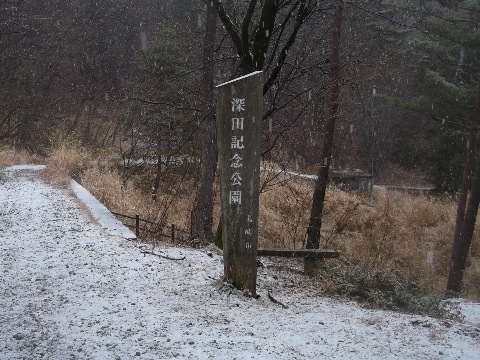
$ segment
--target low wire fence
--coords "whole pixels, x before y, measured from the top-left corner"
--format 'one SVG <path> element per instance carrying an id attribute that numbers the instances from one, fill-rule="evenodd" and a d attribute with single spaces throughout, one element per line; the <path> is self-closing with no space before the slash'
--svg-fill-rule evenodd
<path id="1" fill-rule="evenodd" d="M 178 228 L 175 224 L 165 225 L 141 218 L 139 214 L 133 216 L 111 211 L 112 214 L 123 219 L 122 222 L 125 226 L 135 230 L 136 238 L 158 240 L 159 238 L 170 239 L 171 243 L 174 244 L 185 240 L 189 233 L 189 230 Z"/>

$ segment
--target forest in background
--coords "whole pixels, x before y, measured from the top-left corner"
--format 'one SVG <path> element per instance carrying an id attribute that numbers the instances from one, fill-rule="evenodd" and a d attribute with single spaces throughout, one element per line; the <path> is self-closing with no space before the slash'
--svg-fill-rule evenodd
<path id="1" fill-rule="evenodd" d="M 76 135 L 82 142 L 114 147 L 120 152 L 155 158 L 160 152 L 165 158 L 184 155 L 200 159 L 199 132 L 205 105 L 202 93 L 202 46 L 205 32 L 206 10 L 203 1 L 146 0 L 142 1 L 18 1 L 1 1 L 0 13 L 1 87 L 0 139 L 41 154 L 50 145 L 53 134 Z M 412 2 L 347 1 L 344 13 L 341 49 L 341 96 L 333 160 L 334 168 L 359 168 L 385 181 L 391 180 L 391 165 L 424 172 L 441 192 L 458 190 L 467 139 L 467 128 L 474 106 L 478 52 L 475 23 L 478 12 L 464 15 L 471 18 L 470 23 L 453 25 L 436 13 L 428 5 L 442 2 L 421 2 L 423 7 L 404 9 Z M 316 1 L 316 8 L 308 17 L 285 55 L 285 64 L 265 95 L 265 109 L 263 143 L 264 157 L 291 168 L 313 169 L 318 161 L 316 154 L 321 144 L 328 99 L 329 52 L 333 5 L 332 1 Z M 218 84 L 233 77 L 238 66 L 232 45 L 219 21 L 214 53 L 214 83 Z M 269 50 L 264 68 L 267 78 L 273 72 L 285 39 L 281 38 Z M 241 19 L 242 2 L 231 1 Z"/>
<path id="2" fill-rule="evenodd" d="M 200 162 L 205 153 L 204 138 L 212 108 L 206 96 L 205 68 L 212 69 L 212 84 L 219 84 L 236 76 L 244 64 L 237 45 L 220 19 L 211 20 L 204 1 L 170 0 L 130 0 L 66 1 L 0 0 L 0 62 L 2 66 L 0 94 L 0 143 L 40 155 L 51 154 L 51 149 L 63 141 L 91 149 L 98 159 L 121 159 L 118 173 L 122 187 L 134 178 L 136 187 L 145 193 L 160 197 L 172 190 L 171 181 L 180 194 L 198 188 L 202 181 Z M 434 183 L 437 193 L 453 196 L 460 190 L 479 75 L 479 1 L 344 1 L 340 47 L 339 96 L 332 165 L 336 169 L 360 169 L 374 175 L 377 183 L 408 184 Z M 265 72 L 262 160 L 274 167 L 315 173 L 320 161 L 318 155 L 324 143 L 329 104 L 332 25 L 336 1 L 231 1 L 223 1 L 226 10 L 239 29 L 246 23 L 251 43 L 255 44 L 256 22 L 263 16 L 252 12 L 250 23 L 245 22 L 253 2 L 257 9 L 269 3 L 280 3 L 260 69 Z M 215 23 L 211 57 L 205 57 L 208 26 Z M 75 176 L 88 176 L 80 162 L 68 170 Z M 265 178 L 263 190 L 275 190 L 280 182 Z M 168 208 L 161 207 L 151 211 L 153 218 L 166 217 Z M 190 214 L 194 198 L 188 201 L 183 214 Z M 298 199 L 299 190 L 291 186 L 290 194 Z"/>

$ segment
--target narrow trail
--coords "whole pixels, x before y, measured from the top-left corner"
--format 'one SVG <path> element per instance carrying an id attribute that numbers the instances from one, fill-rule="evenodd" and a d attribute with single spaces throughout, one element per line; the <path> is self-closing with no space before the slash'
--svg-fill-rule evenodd
<path id="1" fill-rule="evenodd" d="M 153 270 L 160 264 L 155 259 L 145 262 L 138 262 L 139 252 L 132 242 L 103 235 L 100 227 L 92 223 L 66 191 L 53 189 L 27 171 L 4 172 L 0 197 L 1 210 L 0 249 L 1 253 L 0 320 L 2 330 L 0 336 L 0 359 L 109 359 L 131 357 L 144 352 L 150 347 L 157 348 L 162 338 L 158 333 L 163 333 L 164 342 L 170 329 L 165 318 L 159 313 L 149 313 L 149 307 L 142 309 L 143 304 L 163 303 L 161 278 L 165 275 Z"/>

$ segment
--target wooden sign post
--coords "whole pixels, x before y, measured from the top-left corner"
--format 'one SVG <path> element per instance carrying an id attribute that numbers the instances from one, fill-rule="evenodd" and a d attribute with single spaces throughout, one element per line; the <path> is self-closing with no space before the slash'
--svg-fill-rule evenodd
<path id="1" fill-rule="evenodd" d="M 249 289 L 251 296 L 256 296 L 258 220 L 259 196 L 260 145 L 263 97 L 263 73 L 259 71 L 241 77 L 217 86 L 217 126 L 221 190 L 221 202 L 223 218 L 222 227 L 222 234 L 224 257 L 224 272 L 226 279 L 239 289 Z"/>

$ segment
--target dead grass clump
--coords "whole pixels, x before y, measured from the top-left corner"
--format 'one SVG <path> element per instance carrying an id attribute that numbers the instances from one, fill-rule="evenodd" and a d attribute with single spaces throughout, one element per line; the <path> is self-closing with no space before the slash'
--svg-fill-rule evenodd
<path id="1" fill-rule="evenodd" d="M 441 224 L 449 220 L 450 210 L 445 204 L 445 200 L 443 199 L 421 195 L 416 196 L 412 195 L 408 195 L 400 198 L 402 208 L 405 213 L 405 220 L 410 226 L 427 228 L 439 226 Z"/>
<path id="2" fill-rule="evenodd" d="M 291 178 L 286 181 L 270 187 L 260 195 L 259 233 L 259 246 L 269 247 L 304 248 L 306 239 L 306 230 L 308 225 L 313 191 L 313 181 L 295 178 Z M 332 186 L 327 189 L 324 211 L 324 222 L 322 226 L 322 247 L 338 247 L 342 240 L 349 236 L 358 225 L 358 218 L 357 213 L 361 202 L 359 197 L 344 192 Z"/>
<path id="3" fill-rule="evenodd" d="M 88 167 L 94 165 L 94 158 L 89 150 L 82 146 L 80 142 L 73 138 L 61 138 L 54 143 L 47 156 L 45 174 L 49 179 L 58 185 L 66 187 L 70 184 L 70 178 L 79 178 L 80 174 Z"/>
<path id="4" fill-rule="evenodd" d="M 131 176 L 126 179 L 122 176 L 122 171 L 117 169 L 109 168 L 90 167 L 84 171 L 81 177 L 82 184 L 110 210 L 130 216 L 140 215 L 141 219 L 165 225 L 173 224 L 180 229 L 187 229 L 193 194 L 189 190 L 193 187 L 187 185 L 185 181 L 167 180 L 167 173 L 161 183 L 165 186 L 160 187 L 154 200 L 150 194 L 147 186 L 140 184 L 147 181 L 144 177 L 149 175 L 147 170 Z M 153 238 L 155 234 L 146 232 L 142 234 L 142 238 Z M 158 230 L 152 225 L 143 224 L 142 226 L 152 231 Z M 167 233 L 166 229 L 160 232 Z"/>
<path id="5" fill-rule="evenodd" d="M 401 235 L 402 231 L 397 211 L 388 195 L 382 192 L 377 200 L 376 206 L 369 211 L 365 211 L 364 221 L 361 225 L 358 239 L 349 250 L 352 252 L 350 256 L 360 255 L 366 264 L 367 268 L 372 269 L 392 266 L 391 262 L 395 259 L 395 247 Z"/>
<path id="6" fill-rule="evenodd" d="M 260 194 L 259 235 L 259 243 L 261 247 L 299 248 L 304 246 L 304 240 L 305 232 L 308 222 L 308 216 L 311 204 L 311 191 L 305 183 L 299 182 L 286 183 L 280 186 L 271 187 Z"/>
<path id="7" fill-rule="evenodd" d="M 366 194 L 345 192 L 330 186 L 327 191 L 322 227 L 321 247 L 339 249 L 343 255 L 353 263 L 359 262 L 366 271 L 375 273 L 385 271 L 398 272 L 403 274 L 427 289 L 431 294 L 444 294 L 448 274 L 456 212 L 456 203 L 453 199 L 383 190 L 377 191 L 370 197 Z M 294 248 L 304 247 L 311 203 L 313 183 L 302 179 L 293 178 L 282 184 L 280 183 L 261 194 L 260 205 L 259 242 L 260 246 Z M 480 227 L 476 228 L 471 248 L 471 252 L 465 273 L 464 296 L 480 299 Z"/>
<path id="8" fill-rule="evenodd" d="M 356 193 L 347 193 L 333 186 L 329 186 L 327 190 L 323 212 L 322 229 L 322 247 L 327 248 L 338 248 L 343 244 L 348 244 L 352 234 L 361 226 L 361 220 L 359 216 L 359 212 L 362 204 L 361 199 Z"/>
<path id="9" fill-rule="evenodd" d="M 14 149 L 15 148 L 4 146 L 6 147 L 0 147 L 0 169 L 3 168 L 14 165 L 32 163 L 34 164 L 42 162 L 37 156 L 31 154 L 24 150 Z"/>
<path id="10" fill-rule="evenodd" d="M 366 200 L 362 210 L 362 218 L 363 224 L 357 232 L 356 241 L 350 246 L 343 249 L 349 258 L 356 258 L 361 260 L 368 269 L 388 269 L 402 272 L 407 275 L 412 277 L 432 292 L 440 293 L 444 291 L 449 259 L 451 248 L 451 237 L 453 233 L 455 213 L 455 209 L 451 201 L 431 197 L 385 191 L 381 191 L 370 200 Z"/>

